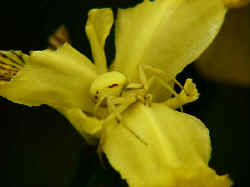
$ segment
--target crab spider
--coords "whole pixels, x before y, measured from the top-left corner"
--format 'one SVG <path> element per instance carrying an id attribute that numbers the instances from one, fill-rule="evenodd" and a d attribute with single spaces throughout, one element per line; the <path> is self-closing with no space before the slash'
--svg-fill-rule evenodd
<path id="1" fill-rule="evenodd" d="M 107 107 L 109 115 L 102 121 L 102 127 L 101 131 L 104 131 L 106 124 L 115 118 L 118 124 L 121 120 L 120 114 L 128 108 L 132 104 L 138 101 L 142 102 L 146 105 L 150 106 L 152 102 L 152 95 L 148 91 L 154 81 L 157 81 L 174 96 L 163 103 L 174 109 L 180 108 L 182 110 L 182 105 L 193 101 L 198 98 L 198 93 L 194 83 L 193 84 L 191 79 L 187 79 L 185 83 L 184 87 L 175 79 L 172 80 L 181 88 L 180 94 L 175 93 L 177 92 L 161 77 L 167 76 L 161 70 L 152 67 L 148 65 L 143 66 L 155 74 L 148 80 L 147 79 L 143 67 L 139 64 L 138 69 L 140 83 L 129 83 L 126 77 L 122 73 L 114 71 L 105 73 L 101 75 L 92 83 L 90 88 L 90 92 L 92 99 L 96 104 L 94 109 L 95 115 L 100 107 Z M 105 133 L 100 132 L 100 139 L 97 151 L 99 155 L 100 160 L 102 163 L 101 155 L 104 138 L 103 134 Z M 129 131 L 140 141 L 144 144 L 147 145 L 143 140 L 124 124 L 121 124 Z"/>
<path id="2" fill-rule="evenodd" d="M 93 101 L 96 103 L 94 110 L 96 114 L 100 106 L 107 106 L 109 113 L 112 113 L 115 109 L 115 105 L 120 105 L 131 101 L 131 97 L 137 99 L 141 101 L 145 104 L 151 104 L 152 97 L 151 95 L 146 93 L 148 89 L 148 87 L 145 75 L 140 66 L 139 69 L 139 74 L 140 82 L 142 83 L 128 83 L 128 81 L 126 77 L 122 73 L 114 71 L 105 73 L 99 76 L 92 84 L 90 88 L 90 93 L 92 96 Z M 137 100 L 133 101 L 134 102 Z"/>
<path id="3" fill-rule="evenodd" d="M 142 102 L 146 105 L 150 106 L 152 102 L 152 95 L 148 93 L 149 88 L 150 88 L 154 81 L 157 81 L 175 97 L 168 100 L 164 103 L 170 107 L 175 109 L 180 108 L 182 110 L 182 105 L 183 105 L 197 99 L 198 93 L 191 79 L 187 79 L 184 87 L 175 79 L 172 80 L 182 89 L 181 94 L 177 94 L 176 91 L 161 77 L 167 77 L 161 70 L 152 67 L 148 65 L 142 65 L 148 69 L 155 74 L 148 81 L 143 68 L 140 64 L 138 67 L 139 77 L 140 83 L 129 83 L 126 77 L 122 73 L 114 71 L 105 73 L 99 76 L 91 85 L 90 89 L 90 93 L 92 97 L 92 101 L 96 103 L 94 111 L 96 115 L 98 110 L 101 106 L 105 107 L 106 106 L 110 115 L 105 121 L 106 123 L 111 117 L 116 117 L 118 122 L 120 121 L 120 113 L 125 110 L 129 106 L 128 103 L 133 103 L 138 100 Z M 125 105 L 121 107 L 122 111 L 114 113 L 115 110 L 117 105 Z M 113 113 L 115 114 L 111 115 Z"/>
<path id="4" fill-rule="evenodd" d="M 163 103 L 174 109 L 180 108 L 182 110 L 182 105 L 193 101 L 198 98 L 198 93 L 194 83 L 193 83 L 191 79 L 187 79 L 183 87 L 176 79 L 172 79 L 181 89 L 180 94 L 177 94 L 173 87 L 168 84 L 163 78 L 167 75 L 159 69 L 152 67 L 148 65 L 138 66 L 139 77 L 140 83 L 129 83 L 125 75 L 119 72 L 114 71 L 105 73 L 99 76 L 91 85 L 90 89 L 90 93 L 92 97 L 93 102 L 96 104 L 94 109 L 95 115 L 100 107 L 107 107 L 108 112 L 109 114 L 107 118 L 103 120 L 103 124 L 107 123 L 115 117 L 119 124 L 121 118 L 120 114 L 128 108 L 129 106 L 137 101 L 141 101 L 146 105 L 150 106 L 152 102 L 152 95 L 148 91 L 154 81 L 157 81 L 174 96 Z M 147 79 L 143 67 L 149 70 L 155 74 L 148 80 Z"/>

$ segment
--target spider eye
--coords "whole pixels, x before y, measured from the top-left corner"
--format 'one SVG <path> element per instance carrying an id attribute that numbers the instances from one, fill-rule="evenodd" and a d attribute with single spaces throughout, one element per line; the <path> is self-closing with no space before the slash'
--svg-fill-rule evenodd
<path id="1" fill-rule="evenodd" d="M 116 83 L 113 84 L 108 86 L 108 88 L 112 88 L 118 86 L 118 84 Z"/>

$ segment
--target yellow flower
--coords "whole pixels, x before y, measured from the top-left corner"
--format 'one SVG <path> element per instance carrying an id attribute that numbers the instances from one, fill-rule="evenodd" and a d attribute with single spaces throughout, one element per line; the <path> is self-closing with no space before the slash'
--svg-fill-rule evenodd
<path id="1" fill-rule="evenodd" d="M 174 110 L 182 105 L 197 99 L 198 93 L 191 79 L 187 79 L 182 91 L 178 94 L 173 90 L 176 75 L 182 71 L 186 65 L 197 59 L 213 40 L 223 22 L 226 10 L 221 0 L 212 0 L 208 1 L 198 0 L 157 0 L 153 2 L 146 0 L 134 8 L 119 10 L 116 22 L 115 35 L 116 57 L 110 68 L 107 67 L 104 49 L 105 42 L 113 23 L 113 15 L 111 9 L 95 9 L 90 11 L 88 20 L 85 29 L 91 45 L 93 57 L 95 64 L 66 43 L 55 51 L 48 50 L 38 51 L 33 51 L 30 55 L 26 55 L 19 51 L 0 51 L 0 95 L 14 102 L 30 106 L 49 105 L 62 113 L 90 144 L 97 144 L 97 139 L 101 138 L 101 146 L 111 164 L 132 187 L 168 187 L 187 186 L 192 187 L 205 186 L 230 186 L 232 181 L 226 176 L 218 176 L 208 165 L 211 149 L 209 134 L 207 128 L 197 118 Z"/>
<path id="2" fill-rule="evenodd" d="M 226 7 L 231 8 L 237 8 L 247 5 L 249 2 L 250 4 L 250 0 L 223 0 Z"/>

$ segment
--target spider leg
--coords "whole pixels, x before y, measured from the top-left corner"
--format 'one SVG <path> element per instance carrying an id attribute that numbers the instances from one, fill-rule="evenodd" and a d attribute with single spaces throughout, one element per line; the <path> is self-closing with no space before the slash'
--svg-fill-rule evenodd
<path id="1" fill-rule="evenodd" d="M 126 87 L 126 89 L 142 89 L 143 87 L 143 85 L 139 83 L 129 83 Z"/>
<path id="2" fill-rule="evenodd" d="M 113 119 L 119 115 L 124 111 L 132 104 L 136 102 L 137 98 L 133 96 L 129 96 L 125 97 L 117 98 L 117 100 L 113 103 L 119 103 L 117 102 L 121 103 L 121 105 L 117 107 L 115 111 L 104 120 L 104 124 L 107 124 L 108 123 Z M 144 144 L 147 145 L 147 143 L 141 139 L 138 135 L 127 126 L 123 123 L 122 124 L 120 120 L 118 123 L 120 124 L 132 134 L 140 141 Z"/>
<path id="3" fill-rule="evenodd" d="M 102 166 L 105 167 L 104 165 L 103 156 L 102 157 L 103 150 L 102 148 L 105 142 L 105 140 L 106 128 L 108 124 L 106 121 L 103 121 L 102 128 L 100 132 L 100 137 L 99 142 L 97 148 L 97 152 L 99 160 Z M 107 100 L 107 105 L 108 113 L 110 114 L 114 113 L 115 109 L 116 111 L 116 107 L 115 104 L 117 103 L 112 102 L 116 99 L 112 97 L 107 97 L 109 96 L 105 97 Z M 118 114 L 115 116 L 113 117 L 119 122 L 120 120 L 120 115 Z"/>
<path id="4" fill-rule="evenodd" d="M 192 102 L 198 99 L 199 95 L 198 91 L 197 90 L 196 86 L 192 81 L 192 79 L 186 79 L 186 81 L 184 85 L 184 88 L 177 97 L 176 97 L 169 99 L 163 103 L 174 109 L 179 108 L 181 104 L 182 105 Z"/>
<path id="5" fill-rule="evenodd" d="M 141 83 L 133 83 L 133 82 L 128 84 L 126 87 L 126 89 L 145 89 L 147 92 L 148 88 L 148 83 L 145 72 L 144 72 L 143 68 L 140 64 L 137 66 L 139 75 L 139 82 Z"/>
<path id="6" fill-rule="evenodd" d="M 109 114 L 115 113 L 114 112 L 116 109 L 116 104 L 119 104 L 123 102 L 122 99 L 122 97 L 117 98 L 107 97 L 107 106 Z M 115 118 L 119 124 L 119 121 L 120 123 L 121 117 L 119 113 L 115 116 Z"/>
<path id="7" fill-rule="evenodd" d="M 132 134 L 141 142 L 145 145 L 149 145 L 144 141 L 133 131 L 126 125 L 123 122 L 122 124 L 120 118 L 121 120 L 120 114 L 124 111 L 132 104 L 136 102 L 136 97 L 122 97 L 118 98 L 114 98 L 114 100 L 113 101 L 109 99 L 108 100 L 107 102 L 109 107 L 111 108 L 110 111 L 113 110 L 113 112 L 104 120 L 102 124 L 102 128 L 100 131 L 100 138 L 99 143 L 97 147 L 97 151 L 98 157 L 102 166 L 105 167 L 102 155 L 103 151 L 103 148 L 102 148 L 105 142 L 105 133 L 107 125 L 115 118 L 119 118 L 120 119 L 115 121 L 120 124 L 127 130 Z M 115 108 L 115 104 L 121 104 L 120 106 L 116 107 Z"/>
<path id="8" fill-rule="evenodd" d="M 145 98 L 146 96 L 145 101 L 146 99 L 145 104 L 145 105 L 150 107 L 152 104 L 152 94 L 146 94 Z"/>
<path id="9" fill-rule="evenodd" d="M 133 135 L 143 144 L 147 146 L 148 144 L 138 135 L 133 131 L 125 124 L 122 123 L 122 126 L 127 130 Z"/>
<path id="10" fill-rule="evenodd" d="M 128 96 L 126 97 L 122 97 L 115 99 L 114 98 L 113 104 L 116 103 L 116 104 L 120 104 L 120 106 L 116 107 L 114 112 L 111 113 L 104 121 L 104 123 L 107 123 L 113 119 L 118 115 L 127 109 L 131 104 L 136 102 L 136 97 Z"/>
<path id="11" fill-rule="evenodd" d="M 183 110 L 182 105 L 186 104 L 188 99 L 184 101 L 181 101 L 180 97 L 173 88 L 169 85 L 165 83 L 168 79 L 165 78 L 168 77 L 166 78 L 170 77 L 168 74 L 161 70 L 157 68 L 155 68 L 149 65 L 145 64 L 143 64 L 143 67 L 148 69 L 152 72 L 156 73 L 158 75 L 157 77 L 155 76 L 152 77 L 153 79 L 151 79 L 149 84 L 152 85 L 153 80 L 156 79 L 158 79 L 162 85 L 164 87 L 170 91 L 175 97 L 168 100 L 169 101 L 164 102 L 171 107 L 176 109 L 179 108 L 180 108 L 183 113 Z M 176 85 L 180 87 L 182 95 L 189 95 L 186 89 L 187 89 L 187 85 L 185 88 L 185 86 L 183 87 L 175 78 L 171 78 L 171 79 Z M 184 96 L 180 96 L 182 97 Z"/>
<path id="12" fill-rule="evenodd" d="M 170 77 L 167 73 L 157 68 L 150 66 L 152 65 L 143 64 L 143 68 L 144 67 L 148 69 L 152 72 L 156 73 L 160 78 L 165 79 Z M 174 82 L 177 86 L 179 86 L 180 89 L 185 91 L 184 87 L 183 87 L 179 81 L 174 78 L 171 78 L 172 82 L 173 80 Z"/>
<path id="13" fill-rule="evenodd" d="M 140 89 L 145 88 L 143 89 L 148 90 L 147 81 L 146 76 L 143 69 L 141 65 L 140 64 L 136 67 L 138 68 L 139 78 L 140 83 L 133 83 L 127 84 L 129 85 L 125 88 L 128 89 Z"/>
<path id="14" fill-rule="evenodd" d="M 105 96 L 101 96 L 98 100 L 94 108 L 94 115 L 98 114 L 97 113 L 97 111 L 101 105 L 105 98 L 106 100 L 107 96 L 103 95 Z"/>
<path id="15" fill-rule="evenodd" d="M 174 95 L 175 96 L 174 98 L 176 103 L 178 103 L 178 107 L 176 108 L 180 108 L 183 113 L 183 110 L 182 105 L 183 105 L 179 97 L 179 96 L 173 88 L 162 79 L 156 76 L 152 76 L 150 80 L 150 85 L 152 84 L 154 80 L 158 80 L 161 85 L 166 89 L 170 91 L 170 93 Z M 170 98 L 169 100 L 171 100 Z"/>
<path id="16" fill-rule="evenodd" d="M 117 123 L 120 123 L 121 118 L 120 115 L 123 111 L 127 109 L 128 106 L 136 101 L 136 100 L 131 99 L 131 100 L 124 97 L 120 97 L 118 98 L 107 98 L 107 104 L 108 110 L 110 114 L 103 122 L 102 124 L 102 128 L 100 132 L 100 138 L 99 143 L 97 147 L 97 152 L 99 160 L 103 167 L 104 167 L 104 163 L 102 155 L 103 150 L 102 148 L 105 142 L 105 134 L 106 128 L 110 121 L 116 118 Z M 114 106 L 117 104 L 121 104 L 119 107 Z M 122 104 L 123 102 L 125 104 Z"/>
<path id="17" fill-rule="evenodd" d="M 141 83 L 142 83 L 144 90 L 143 98 L 138 98 L 141 100 L 143 100 L 145 105 L 150 106 L 151 106 L 152 102 L 152 94 L 147 93 L 149 89 L 150 88 L 152 83 L 152 79 L 148 80 L 147 79 L 145 72 L 142 65 L 140 63 L 138 66 L 139 78 Z"/>
<path id="18" fill-rule="evenodd" d="M 100 137 L 99 142 L 97 148 L 97 150 L 98 158 L 102 166 L 105 168 L 105 167 L 102 154 L 103 152 L 103 148 L 102 148 L 104 144 L 105 140 L 105 124 L 103 124 L 103 127 L 100 132 Z"/>
<path id="19" fill-rule="evenodd" d="M 148 83 L 145 72 L 144 71 L 142 65 L 139 64 L 138 67 L 139 76 L 140 82 L 141 82 L 143 86 L 146 91 L 149 89 L 148 84 Z"/>

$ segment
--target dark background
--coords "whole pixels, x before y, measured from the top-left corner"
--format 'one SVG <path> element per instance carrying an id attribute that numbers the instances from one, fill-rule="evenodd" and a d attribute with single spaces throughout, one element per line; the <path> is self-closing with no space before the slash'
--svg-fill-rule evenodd
<path id="1" fill-rule="evenodd" d="M 106 162 L 107 168 L 103 169 L 100 165 L 94 148 L 87 146 L 81 137 L 64 117 L 54 110 L 46 106 L 30 108 L 12 103 L 0 97 L 0 139 L 1 145 L 0 186 L 9 187 L 33 186 L 40 187 L 50 186 L 67 187 L 112 187 L 126 186 L 124 181 L 120 180 L 119 175 Z M 249 135 L 250 89 L 210 82 L 202 79 L 198 72 L 191 65 L 177 78 L 182 81 L 189 76 L 193 78 L 201 94 L 199 101 L 188 105 L 184 107 L 185 112 L 195 115 L 205 123 L 210 130 L 213 147 L 212 158 L 210 164 L 219 174 L 229 173 L 235 183 L 235 187 L 248 186 L 249 160 L 248 148 L 249 144 Z M 113 7 L 115 11 L 117 7 L 127 7 L 135 5 L 139 1 L 131 0 L 74 0 L 68 1 L 64 0 L 58 1 L 39 0 L 31 2 L 27 1 L 7 1 L 1 4 L 0 19 L 0 50 L 19 49 L 25 51 L 45 49 L 48 45 L 47 40 L 49 35 L 55 31 L 59 25 L 65 24 L 69 32 L 73 46 L 91 58 L 90 48 L 84 32 L 84 27 L 89 9 L 99 7 Z M 106 50 L 109 62 L 114 58 L 113 37 L 112 33 L 107 42 Z"/>

